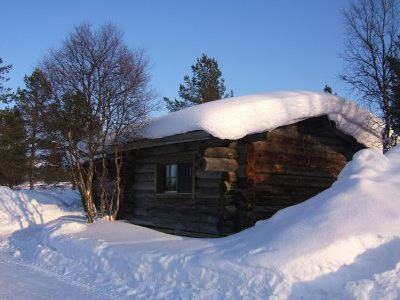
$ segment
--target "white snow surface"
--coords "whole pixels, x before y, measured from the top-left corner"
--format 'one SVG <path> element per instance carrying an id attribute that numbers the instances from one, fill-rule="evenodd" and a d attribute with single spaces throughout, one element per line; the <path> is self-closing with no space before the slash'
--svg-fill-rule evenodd
<path id="1" fill-rule="evenodd" d="M 69 215 L 72 211 L 76 210 L 76 206 L 80 203 L 80 197 L 78 193 L 68 188 L 45 189 L 41 188 L 39 190 L 18 190 L 14 191 L 6 187 L 0 186 L 0 235 L 5 234 L 34 225 L 41 225 L 65 215 Z"/>
<path id="2" fill-rule="evenodd" d="M 255 226 L 229 237 L 214 239 L 199 239 L 174 236 L 123 222 L 98 221 L 87 225 L 82 212 L 55 218 L 51 221 L 20 229 L 18 225 L 11 234 L 2 238 L 0 250 L 53 276 L 100 293 L 104 291 L 104 297 L 144 299 L 325 299 L 400 299 L 400 145 L 385 155 L 374 149 L 366 149 L 356 153 L 353 159 L 342 171 L 337 182 L 329 189 L 302 203 L 282 210 L 268 220 L 258 222 Z M 0 195 L 1 203 L 12 202 L 21 195 L 17 193 L 13 194 L 4 187 Z M 25 210 L 15 209 L 16 216 Z M 13 206 L 7 204 L 9 214 Z M 4 209 L 0 205 L 0 212 L 5 215 Z M 62 207 L 66 207 L 63 203 L 55 202 Z M 43 192 L 43 198 L 49 197 Z"/>
<path id="3" fill-rule="evenodd" d="M 278 127 L 295 123 L 308 118 L 326 115 L 332 120 L 341 131 L 350 135 L 368 147 L 381 149 L 381 136 L 382 122 L 374 115 L 351 102 L 331 94 L 306 91 L 283 91 L 228 98 L 201 104 L 154 119 L 144 131 L 144 137 L 153 139 L 198 130 L 202 130 L 216 137 L 223 139 L 238 139 L 250 134 L 268 131 Z"/>

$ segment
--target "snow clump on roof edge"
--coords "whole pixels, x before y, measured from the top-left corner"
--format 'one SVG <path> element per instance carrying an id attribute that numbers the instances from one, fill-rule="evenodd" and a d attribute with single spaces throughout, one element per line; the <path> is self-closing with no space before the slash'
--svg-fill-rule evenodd
<path id="1" fill-rule="evenodd" d="M 188 108 L 154 119 L 144 131 L 144 137 L 153 139 L 198 130 L 202 130 L 218 138 L 225 139 L 238 139 L 250 134 L 268 131 L 278 127 L 295 123 L 308 118 L 327 115 L 329 119 L 335 122 L 338 129 L 352 136 L 359 142 L 371 148 L 381 149 L 381 135 L 382 121 L 370 112 L 349 101 L 331 94 L 306 91 L 283 91 L 228 98 L 210 102 Z"/>

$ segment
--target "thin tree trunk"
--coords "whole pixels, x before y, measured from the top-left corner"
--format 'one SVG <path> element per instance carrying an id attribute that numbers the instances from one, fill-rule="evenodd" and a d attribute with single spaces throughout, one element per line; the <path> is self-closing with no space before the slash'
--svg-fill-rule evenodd
<path id="1" fill-rule="evenodd" d="M 76 190 L 77 187 L 76 182 L 74 178 L 72 178 L 71 182 L 72 180 L 72 190 Z"/>
<path id="2" fill-rule="evenodd" d="M 35 167 L 36 153 L 36 149 L 34 145 L 35 142 L 33 138 L 32 137 L 31 143 L 32 143 L 31 145 L 29 161 L 29 186 L 30 190 L 32 190 L 34 189 L 35 179 Z"/>
<path id="3" fill-rule="evenodd" d="M 77 175 L 78 179 L 77 184 L 78 182 L 79 189 L 84 201 L 84 205 L 87 213 L 88 223 L 93 223 L 96 211 L 94 206 L 93 195 L 93 161 L 89 160 L 87 173 L 79 161 L 76 162 Z"/>
<path id="4" fill-rule="evenodd" d="M 100 207 L 100 216 L 102 217 L 105 215 L 107 208 L 107 198 L 106 182 L 107 178 L 107 168 L 106 155 L 104 154 L 102 154 L 102 170 L 101 175 L 98 176 L 99 181 L 100 185 L 101 192 Z"/>
<path id="5" fill-rule="evenodd" d="M 115 208 L 113 212 L 113 219 L 116 220 L 120 208 L 121 194 L 121 175 L 122 159 L 122 155 L 121 148 L 119 145 L 115 145 L 115 149 L 114 153 L 115 159 L 116 177 L 115 182 L 115 189 L 116 193 L 115 198 L 116 203 L 115 204 Z"/>

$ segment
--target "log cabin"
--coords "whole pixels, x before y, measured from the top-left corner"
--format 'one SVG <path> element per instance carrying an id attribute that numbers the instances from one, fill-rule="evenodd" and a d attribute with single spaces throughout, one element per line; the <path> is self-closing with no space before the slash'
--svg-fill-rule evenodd
<path id="1" fill-rule="evenodd" d="M 133 223 L 176 234 L 202 237 L 229 235 L 254 225 L 257 221 L 267 219 L 286 207 L 298 204 L 328 189 L 336 180 L 340 172 L 356 151 L 368 147 L 379 147 L 379 131 L 375 125 L 376 118 L 370 113 L 345 100 L 328 94 L 307 92 L 281 92 L 224 99 L 185 109 L 154 120 L 144 131 L 142 138 L 131 141 L 124 147 L 123 178 L 123 197 L 119 217 Z"/>

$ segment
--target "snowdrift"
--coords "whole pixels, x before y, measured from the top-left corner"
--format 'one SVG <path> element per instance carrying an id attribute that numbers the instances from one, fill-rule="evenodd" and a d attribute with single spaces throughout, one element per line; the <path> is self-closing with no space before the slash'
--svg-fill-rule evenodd
<path id="1" fill-rule="evenodd" d="M 202 130 L 216 137 L 223 139 L 238 139 L 250 134 L 271 130 L 278 127 L 295 123 L 308 118 L 326 115 L 335 122 L 338 129 L 352 136 L 360 142 L 371 148 L 381 149 L 381 134 L 382 122 L 371 113 L 357 106 L 353 103 L 331 94 L 305 91 L 290 91 L 259 94 L 223 99 L 206 103 L 181 110 L 153 120 L 145 130 L 144 137 L 149 138 L 158 138 L 191 131 Z"/>
<path id="2" fill-rule="evenodd" d="M 67 207 L 76 205 L 79 200 L 79 196 L 76 192 L 69 189 L 62 189 L 38 192 L 28 190 L 14 191 L 6 187 L 0 187 L 0 234 L 7 234 L 30 226 L 44 224 L 61 216 L 70 213 L 70 209 Z"/>
<path id="3" fill-rule="evenodd" d="M 313 299 L 342 298 L 351 299 L 394 299 L 400 296 L 400 146 L 385 155 L 371 149 L 359 151 L 341 173 L 337 182 L 329 189 L 301 204 L 282 210 L 270 219 L 259 222 L 254 227 L 232 236 L 218 239 L 194 239 L 169 235 L 127 223 L 100 221 L 88 226 L 80 217 L 63 217 L 48 223 L 33 232 L 28 230 L 16 231 L 9 239 L 9 245 L 15 254 L 28 261 L 35 262 L 42 268 L 86 282 L 92 282 L 119 297 L 133 298 L 200 299 L 208 298 L 215 299 L 227 298 L 274 299 L 300 298 Z"/>

